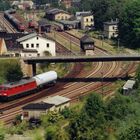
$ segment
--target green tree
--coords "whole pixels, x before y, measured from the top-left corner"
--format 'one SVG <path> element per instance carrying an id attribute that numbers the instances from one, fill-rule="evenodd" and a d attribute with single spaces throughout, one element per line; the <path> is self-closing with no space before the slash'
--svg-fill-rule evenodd
<path id="1" fill-rule="evenodd" d="M 53 126 L 55 125 L 47 127 L 46 131 L 45 132 L 45 140 L 69 140 L 69 136 L 68 135 L 64 129 L 57 126 Z"/>
<path id="2" fill-rule="evenodd" d="M 129 128 L 125 133 L 120 135 L 120 140 L 140 140 L 140 124 L 135 124 L 135 125 Z"/>
<path id="3" fill-rule="evenodd" d="M 119 20 L 119 35 L 121 39 L 122 42 L 127 46 L 133 48 L 139 48 L 140 36 L 140 2 L 139 0 L 135 0 L 135 1 L 128 2 L 128 4 L 126 4 L 126 7 Z"/>
<path id="4" fill-rule="evenodd" d="M 5 130 L 4 126 L 2 122 L 0 122 L 0 140 L 4 140 L 5 136 Z"/>
<path id="5" fill-rule="evenodd" d="M 23 76 L 23 71 L 22 73 L 21 68 L 19 64 L 17 64 L 15 65 L 9 66 L 7 72 L 6 73 L 6 77 L 7 81 L 12 82 L 20 80 Z"/>
<path id="6" fill-rule="evenodd" d="M 97 139 L 102 140 L 104 139 L 106 134 L 104 125 L 105 123 L 105 119 L 104 108 L 105 110 L 104 104 L 100 95 L 98 94 L 91 94 L 88 98 L 83 109 L 78 117 L 70 123 L 70 131 L 71 139 L 78 140 L 84 140 Z M 102 131 L 102 135 L 101 133 Z"/>
<path id="7" fill-rule="evenodd" d="M 113 120 L 117 118 L 118 119 L 125 119 L 126 116 L 132 113 L 134 113 L 130 105 L 132 102 L 130 98 L 128 97 L 126 97 L 122 95 L 118 95 L 116 96 L 111 100 L 109 102 L 107 106 L 107 114 L 106 112 L 107 116 L 108 121 L 109 120 Z"/>
<path id="8" fill-rule="evenodd" d="M 103 100 L 102 100 L 100 95 L 98 94 L 92 94 L 90 95 L 89 96 L 86 102 L 86 103 L 84 108 L 85 112 L 89 115 L 87 116 L 96 117 L 96 115 L 99 115 L 97 114 L 103 112 L 104 108 L 104 105 Z"/>

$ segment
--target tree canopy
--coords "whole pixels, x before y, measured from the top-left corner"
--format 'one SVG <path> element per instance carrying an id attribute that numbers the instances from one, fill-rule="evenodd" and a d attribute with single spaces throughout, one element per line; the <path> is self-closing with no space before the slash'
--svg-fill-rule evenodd
<path id="1" fill-rule="evenodd" d="M 12 65 L 8 67 L 8 69 L 6 73 L 6 77 L 7 81 L 12 82 L 20 80 L 23 76 L 23 74 L 21 70 L 21 68 L 19 64 L 15 64 L 17 65 Z"/>

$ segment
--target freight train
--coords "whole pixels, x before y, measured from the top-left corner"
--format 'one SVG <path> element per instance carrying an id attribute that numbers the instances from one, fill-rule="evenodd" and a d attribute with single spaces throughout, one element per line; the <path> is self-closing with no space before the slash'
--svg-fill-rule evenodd
<path id="1" fill-rule="evenodd" d="M 25 31 L 25 25 L 22 23 L 11 14 L 14 14 L 16 11 L 12 9 L 9 10 L 6 10 L 4 13 L 4 17 L 15 27 L 18 31 L 23 32 Z"/>
<path id="2" fill-rule="evenodd" d="M 14 82 L 0 85 L 0 100 L 3 101 L 7 101 L 12 99 L 12 100 L 18 97 L 18 98 L 22 96 L 24 96 L 28 94 L 29 96 L 29 94 L 34 93 L 41 89 L 46 88 L 46 86 L 54 85 L 57 79 L 57 73 L 54 71 L 48 71 L 50 72 L 46 72 L 35 76 L 31 78 L 29 78 L 23 79 L 17 82 Z"/>

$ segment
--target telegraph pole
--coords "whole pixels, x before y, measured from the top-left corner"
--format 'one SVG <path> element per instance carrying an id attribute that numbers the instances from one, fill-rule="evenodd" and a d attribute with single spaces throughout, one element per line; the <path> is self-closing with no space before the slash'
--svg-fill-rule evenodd
<path id="1" fill-rule="evenodd" d="M 120 40 L 119 37 L 117 43 L 118 51 L 119 53 L 120 45 Z"/>
<path id="2" fill-rule="evenodd" d="M 102 90 L 101 93 L 103 97 L 103 91 L 104 93 L 103 88 L 103 72 L 101 72 L 101 85 L 102 87 L 101 88 Z"/>

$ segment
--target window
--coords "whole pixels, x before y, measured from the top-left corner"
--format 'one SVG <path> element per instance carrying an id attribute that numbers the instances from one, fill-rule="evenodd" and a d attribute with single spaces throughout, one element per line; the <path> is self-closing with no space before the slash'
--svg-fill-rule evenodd
<path id="1" fill-rule="evenodd" d="M 92 17 L 91 20 L 92 21 L 93 21 Z"/>
<path id="2" fill-rule="evenodd" d="M 36 48 L 39 48 L 39 44 L 36 44 Z"/>
<path id="3" fill-rule="evenodd" d="M 26 44 L 26 48 L 29 48 L 29 44 Z"/>
<path id="4" fill-rule="evenodd" d="M 29 114 L 26 110 L 24 113 L 23 111 L 23 116 L 26 117 L 30 116 L 29 115 Z"/>
<path id="5" fill-rule="evenodd" d="M 31 47 L 34 48 L 34 44 L 31 44 Z"/>
<path id="6" fill-rule="evenodd" d="M 115 27 L 115 26 L 112 27 L 114 31 Z"/>
<path id="7" fill-rule="evenodd" d="M 37 39 L 38 41 L 38 36 Z"/>
<path id="8" fill-rule="evenodd" d="M 49 43 L 47 43 L 47 49 L 49 47 Z"/>
<path id="9" fill-rule="evenodd" d="M 88 18 L 86 20 L 88 23 Z"/>

